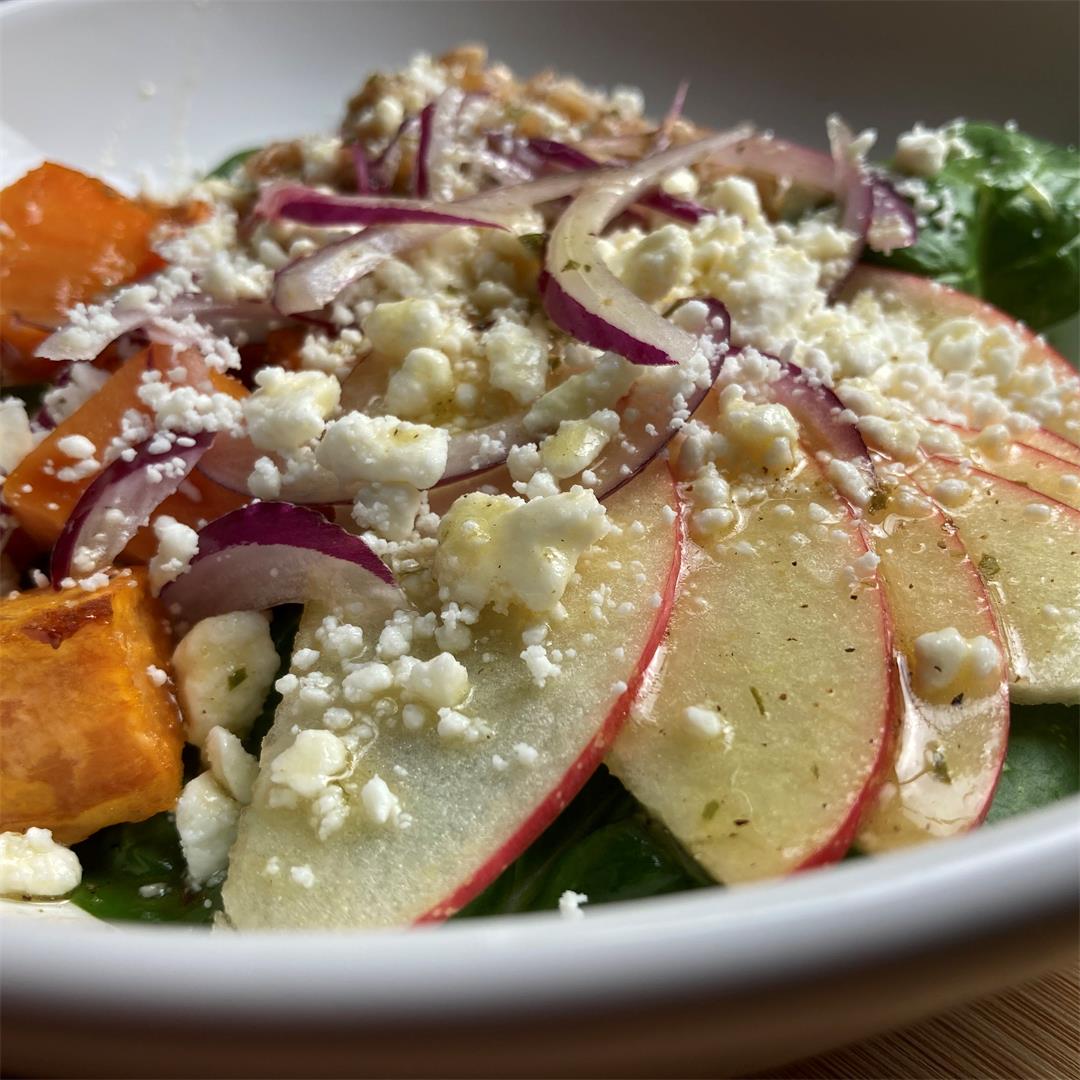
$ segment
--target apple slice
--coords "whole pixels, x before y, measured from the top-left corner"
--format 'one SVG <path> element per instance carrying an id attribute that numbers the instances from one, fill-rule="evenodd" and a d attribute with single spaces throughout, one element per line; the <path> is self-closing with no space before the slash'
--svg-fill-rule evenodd
<path id="1" fill-rule="evenodd" d="M 1080 703 L 1080 511 L 1018 483 L 943 457 L 932 457 L 913 471 L 914 479 L 928 492 L 940 491 L 943 481 L 955 481 L 955 491 L 947 509 L 961 538 L 986 581 L 1002 625 L 1010 661 L 1010 692 L 1013 701 L 1023 703 Z"/>
<path id="2" fill-rule="evenodd" d="M 1072 445 L 1044 430 L 1040 448 L 1030 442 L 1013 442 L 992 453 L 979 445 L 977 431 L 952 425 L 943 425 L 958 434 L 965 442 L 964 455 L 975 466 L 987 472 L 1026 486 L 1076 509 L 1080 509 L 1080 466 L 1069 459 L 1042 447 L 1053 446 L 1059 451 Z"/>
<path id="3" fill-rule="evenodd" d="M 884 594 L 871 568 L 853 569 L 867 551 L 866 540 L 848 504 L 836 494 L 816 460 L 808 456 L 796 473 L 773 483 L 765 500 L 742 508 L 738 531 L 710 549 L 687 548 L 687 568 L 658 669 L 642 694 L 608 758 L 609 766 L 708 871 L 725 884 L 760 879 L 837 859 L 847 851 L 867 802 L 875 793 L 886 762 L 895 709 L 891 635 Z"/>
<path id="4" fill-rule="evenodd" d="M 987 812 L 1004 759 L 1009 721 L 1007 671 L 998 627 L 983 579 L 956 533 L 939 508 L 927 501 L 921 516 L 914 516 L 908 504 L 900 515 L 887 506 L 869 528 L 893 619 L 894 643 L 901 660 L 901 722 L 891 773 L 859 829 L 857 843 L 862 850 L 877 852 L 963 832 L 979 824 Z M 996 645 L 1000 659 L 996 677 L 987 677 L 984 693 L 963 695 L 948 701 L 931 701 L 921 694 L 918 680 L 912 677 L 917 637 L 951 627 L 968 639 L 984 636 Z"/>
<path id="5" fill-rule="evenodd" d="M 1033 492 L 1050 498 L 1074 509 L 1080 509 L 1080 467 L 1025 444 L 1013 443 L 999 456 L 990 457 L 976 452 L 972 453 L 970 463 L 986 473 L 1028 488 Z M 956 462 L 963 465 L 965 461 L 961 459 Z M 950 455 L 941 455 L 953 460 Z"/>
<path id="6" fill-rule="evenodd" d="M 545 644 L 562 670 L 538 687 L 522 659 L 522 633 L 541 620 L 515 610 L 504 616 L 485 612 L 472 630 L 473 643 L 457 655 L 469 671 L 472 693 L 463 710 L 484 723 L 475 741 L 442 737 L 430 722 L 418 731 L 385 719 L 355 753 L 351 772 L 340 781 L 350 808 L 343 825 L 321 841 L 311 823 L 309 801 L 291 809 L 270 804 L 274 788 L 269 763 L 295 742 L 297 730 L 320 725 L 296 707 L 295 696 L 280 707 L 262 751 L 262 768 L 253 803 L 243 816 L 223 894 L 227 917 L 240 928 L 379 927 L 445 919 L 475 896 L 547 826 L 592 773 L 618 731 L 667 625 L 680 566 L 682 542 L 673 481 L 665 463 L 657 462 L 606 503 L 610 520 L 621 526 L 578 562 L 578 575 L 562 598 L 567 617 L 552 625 Z M 314 636 L 324 613 L 308 610 L 295 647 L 321 648 Z M 317 665 L 338 683 L 342 676 L 324 651 Z M 376 640 L 380 627 L 364 627 L 366 643 Z"/>
<path id="7" fill-rule="evenodd" d="M 844 285 L 843 298 L 848 300 L 861 292 L 871 291 L 886 310 L 902 309 L 917 319 L 923 331 L 929 333 L 949 320 L 968 319 L 978 322 L 989 331 L 1003 326 L 1017 333 L 1026 347 L 1019 364 L 1021 374 L 1027 368 L 1034 383 L 1038 383 L 1048 376 L 1057 393 L 1059 409 L 1045 408 L 1037 418 L 1042 426 L 1076 447 L 1080 446 L 1080 374 L 1042 338 L 1000 310 L 974 297 L 919 276 L 882 268 L 860 265 L 855 268 Z M 1001 396 L 1008 398 L 1007 386 Z M 1036 372 L 1039 368 L 1045 369 L 1041 376 Z"/>

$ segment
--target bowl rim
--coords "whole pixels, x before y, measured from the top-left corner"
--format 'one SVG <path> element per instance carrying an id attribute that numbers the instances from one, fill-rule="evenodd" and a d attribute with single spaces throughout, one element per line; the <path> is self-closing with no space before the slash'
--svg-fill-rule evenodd
<path id="1" fill-rule="evenodd" d="M 697 993 L 737 992 L 838 971 L 853 965 L 875 967 L 922 950 L 951 949 L 993 934 L 1071 914 L 1080 906 L 1080 795 L 946 842 L 833 865 L 776 881 L 605 905 L 572 922 L 550 913 L 490 917 L 433 927 L 352 932 L 216 932 L 180 927 L 74 922 L 0 919 L 0 944 L 4 957 L 0 994 L 25 1006 L 123 1009 L 126 1016 L 154 1017 L 184 1002 L 185 1016 L 220 1022 L 222 1017 L 262 1019 L 287 1011 L 291 1023 L 389 1019 L 436 1020 L 582 1007 L 601 999 L 609 1006 Z M 454 971 L 454 994 L 446 993 L 448 971 Z"/>
<path id="2" fill-rule="evenodd" d="M 274 932 L 212 933 L 190 928 L 0 917 L 0 996 L 8 1003 L 54 1010 L 122 1010 L 126 1019 L 174 1014 L 179 1001 L 185 1018 L 211 1023 L 286 1014 L 292 1022 L 370 1019 L 447 1019 L 583 1007 L 601 997 L 608 1006 L 703 992 L 740 991 L 851 967 L 882 965 L 917 950 L 945 948 L 1076 911 L 1080 904 L 1080 795 L 953 840 L 816 869 L 787 879 L 720 890 L 711 889 L 585 909 L 585 919 L 571 922 L 549 913 L 472 920 L 435 927 L 357 932 Z M 0 20 L 66 5 L 74 0 L 9 0 L 0 7 Z M 454 971 L 454 994 L 446 992 L 446 974 Z"/>

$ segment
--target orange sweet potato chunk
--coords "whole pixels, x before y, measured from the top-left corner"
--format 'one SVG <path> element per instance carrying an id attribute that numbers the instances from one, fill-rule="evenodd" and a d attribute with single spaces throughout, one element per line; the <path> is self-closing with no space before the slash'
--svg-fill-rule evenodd
<path id="1" fill-rule="evenodd" d="M 180 714 L 167 685 L 157 686 L 147 672 L 150 664 L 167 671 L 171 639 L 159 604 L 150 596 L 144 573 L 138 571 L 113 578 L 109 585 L 96 591 L 39 589 L 0 602 L 0 831 L 23 831 L 32 826 L 49 828 L 60 842 L 73 843 L 108 825 L 141 820 L 173 806 L 181 787 L 183 737 Z"/>
<path id="2" fill-rule="evenodd" d="M 55 364 L 33 358 L 34 349 L 75 303 L 92 301 L 115 286 L 128 282 L 160 268 L 164 264 L 151 248 L 151 232 L 165 218 L 162 210 L 124 197 L 97 179 L 48 161 L 0 192 L 0 338 L 3 344 L 5 376 L 15 381 L 31 381 L 51 377 Z"/>
<path id="3" fill-rule="evenodd" d="M 99 391 L 56 428 L 23 459 L 4 482 L 3 498 L 23 529 L 40 547 L 47 548 L 55 542 L 83 491 L 92 483 L 94 475 L 75 481 L 60 481 L 56 475 L 69 461 L 57 448 L 60 440 L 74 434 L 86 436 L 101 452 L 120 431 L 122 416 L 129 409 L 148 410 L 137 396 L 141 378 L 152 363 L 160 370 L 171 355 L 164 346 L 152 346 L 129 358 L 113 373 Z M 193 527 L 245 504 L 249 500 L 221 487 L 195 472 L 180 490 L 163 502 L 158 511 Z M 150 530 L 144 529 L 128 544 L 127 557 L 146 561 L 153 553 L 156 543 Z M 240 397 L 247 393 L 237 380 L 214 372 L 210 374 L 216 390 Z"/>

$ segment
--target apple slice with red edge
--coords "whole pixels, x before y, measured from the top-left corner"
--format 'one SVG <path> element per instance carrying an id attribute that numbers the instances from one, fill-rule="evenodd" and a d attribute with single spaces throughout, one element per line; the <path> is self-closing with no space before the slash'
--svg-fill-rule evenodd
<path id="1" fill-rule="evenodd" d="M 987 473 L 1026 487 L 1032 491 L 1049 497 L 1074 509 L 1080 509 L 1080 467 L 1044 451 L 1023 443 L 1011 443 L 993 455 L 982 451 L 975 445 L 967 445 L 963 459 L 947 453 L 939 456 L 962 464 L 969 463 Z"/>
<path id="2" fill-rule="evenodd" d="M 1004 758 L 1008 730 L 1009 708 L 1002 640 L 985 586 L 956 532 L 939 508 L 907 479 L 903 483 L 916 498 L 902 502 L 881 478 L 889 479 L 886 457 L 870 454 L 856 427 L 843 421 L 840 399 L 789 364 L 773 387 L 773 397 L 784 402 L 797 417 L 811 443 L 856 466 L 867 486 L 874 489 L 862 519 L 871 541 L 890 610 L 900 685 L 900 723 L 891 775 L 868 810 L 868 820 L 860 827 L 860 845 L 880 850 L 975 827 L 987 811 Z M 911 676 L 918 636 L 952 627 L 967 638 L 987 637 L 1002 656 L 997 679 L 988 679 L 978 695 L 945 704 L 927 699 Z M 1008 460 L 1032 473 L 1046 455 L 1026 446 L 1013 445 Z"/>
<path id="3" fill-rule="evenodd" d="M 1045 367 L 1059 393 L 1060 411 L 1047 413 L 1037 418 L 1043 427 L 1075 447 L 1080 447 L 1080 373 L 1040 336 L 1033 333 L 1021 323 L 986 302 L 923 277 L 878 267 L 858 265 L 844 284 L 840 298 L 849 300 L 861 292 L 870 291 L 887 310 L 902 310 L 914 317 L 926 333 L 953 319 L 972 319 L 989 331 L 1004 327 L 1018 335 L 1025 347 L 1018 366 L 1021 370 Z M 1055 452 L 1042 443 L 1039 448 Z"/>
<path id="4" fill-rule="evenodd" d="M 379 927 L 445 919 L 474 897 L 548 826 L 597 766 L 622 725 L 635 692 L 668 624 L 681 562 L 682 536 L 674 484 L 665 463 L 658 461 L 606 503 L 609 519 L 621 527 L 584 555 L 563 600 L 567 617 L 552 624 L 545 643 L 562 671 L 538 687 L 522 659 L 522 633 L 542 620 L 512 607 L 506 616 L 486 610 L 472 630 L 473 644 L 457 655 L 469 672 L 472 693 L 461 710 L 485 723 L 491 734 L 469 743 L 441 738 L 430 721 L 419 731 L 383 722 L 355 754 L 351 773 L 341 781 L 351 809 L 341 829 L 320 840 L 310 821 L 308 801 L 292 809 L 271 806 L 270 761 L 295 742 L 294 724 L 303 729 L 321 724 L 287 696 L 263 745 L 262 768 L 252 805 L 244 812 L 223 893 L 226 916 L 240 928 Z M 373 823 L 364 810 L 361 790 L 376 776 L 384 781 L 410 819 L 407 826 Z M 314 636 L 325 610 L 308 606 L 295 646 L 321 648 Z M 342 677 L 324 650 L 317 667 L 339 681 Z M 366 660 L 382 626 L 364 626 Z"/>
<path id="5" fill-rule="evenodd" d="M 937 491 L 945 480 L 958 482 L 947 512 L 984 579 L 997 609 L 1010 660 L 1010 695 L 1018 703 L 1080 702 L 1080 551 L 1080 511 L 1020 484 L 963 463 L 934 456 L 913 470 L 913 478 L 927 491 Z"/>
<path id="6" fill-rule="evenodd" d="M 868 526 L 891 610 L 895 647 L 900 658 L 901 719 L 891 772 L 858 830 L 857 843 L 861 850 L 878 852 L 964 832 L 980 823 L 987 812 L 1004 759 L 1009 723 L 1007 669 L 1001 636 L 984 581 L 949 520 L 929 498 L 899 501 L 893 497 Z M 952 627 L 967 639 L 983 636 L 994 644 L 1000 657 L 996 678 L 990 676 L 979 694 L 959 694 L 949 700 L 929 700 L 914 673 L 918 661 L 914 643 L 920 636 Z"/>
<path id="7" fill-rule="evenodd" d="M 645 686 L 607 762 L 632 793 L 671 830 L 696 860 L 721 882 L 730 884 L 778 875 L 839 859 L 852 843 L 862 812 L 876 791 L 887 761 L 895 707 L 890 620 L 880 583 L 873 574 L 857 583 L 848 572 L 868 550 L 865 538 L 848 504 L 838 496 L 811 455 L 794 473 L 771 484 L 767 498 L 742 509 L 739 531 L 706 550 L 688 544 L 687 567 L 659 667 Z"/>

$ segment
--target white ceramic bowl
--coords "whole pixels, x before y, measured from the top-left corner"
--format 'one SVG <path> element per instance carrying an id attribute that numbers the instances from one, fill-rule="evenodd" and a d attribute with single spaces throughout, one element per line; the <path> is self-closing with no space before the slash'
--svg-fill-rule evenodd
<path id="1" fill-rule="evenodd" d="M 4 919 L 0 928 L 4 1067 L 13 1075 L 616 1075 L 745 1073 L 906 1021 L 1043 970 L 1075 948 L 1080 866 L 1080 801 L 1075 799 L 951 843 L 826 869 L 774 884 L 704 892 L 591 910 L 580 924 L 533 916 L 364 935 L 222 935 L 155 927 L 116 929 L 76 921 Z M 436 51 L 462 40 L 486 40 L 494 54 L 525 70 L 552 63 L 596 82 L 640 84 L 657 112 L 681 75 L 691 77 L 690 113 L 715 124 L 748 117 L 793 137 L 819 143 L 824 113 L 839 108 L 856 126 L 875 125 L 889 138 L 916 120 L 937 122 L 958 114 L 1006 120 L 1058 141 L 1074 140 L 1078 126 L 1077 8 L 1063 4 L 725 4 L 189 2 L 10 2 L 0 7 L 0 86 L 4 125 L 0 167 L 8 181 L 41 152 L 132 187 L 146 168 L 158 183 L 270 138 L 333 127 L 344 100 L 371 67 L 396 65 L 417 49 Z"/>

